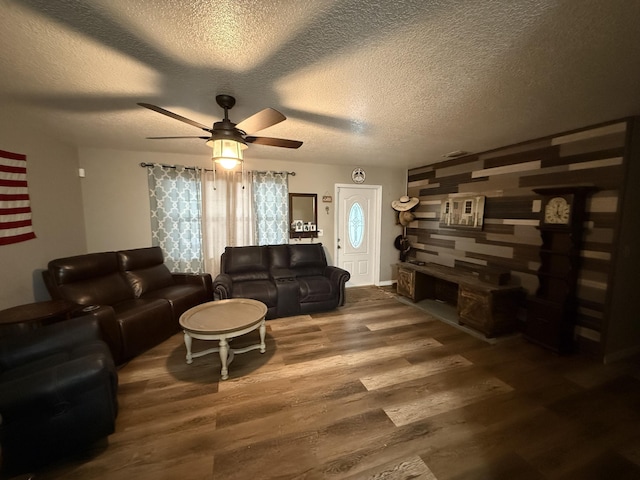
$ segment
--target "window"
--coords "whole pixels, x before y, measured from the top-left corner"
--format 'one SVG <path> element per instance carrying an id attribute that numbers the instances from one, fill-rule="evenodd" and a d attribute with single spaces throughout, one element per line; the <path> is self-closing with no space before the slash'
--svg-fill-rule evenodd
<path id="1" fill-rule="evenodd" d="M 148 167 L 148 176 L 150 196 L 151 216 L 152 244 L 161 247 L 165 256 L 165 263 L 172 272 L 181 272 L 198 273 L 203 271 L 202 250 L 201 217 L 200 172 L 195 168 L 187 169 L 183 167 L 165 167 L 156 164 Z"/>
<path id="2" fill-rule="evenodd" d="M 165 254 L 165 263 L 172 272 L 208 272 L 215 275 L 219 272 L 219 259 L 226 246 L 264 245 L 288 243 L 289 228 L 288 221 L 288 172 L 251 172 L 248 176 L 252 181 L 244 182 L 245 172 L 220 172 L 217 179 L 213 171 L 209 172 L 193 167 L 147 164 L 148 173 L 151 213 L 152 244 L 160 246 Z"/>
<path id="3" fill-rule="evenodd" d="M 355 249 L 359 248 L 363 241 L 365 225 L 364 212 L 360 204 L 356 202 L 351 206 L 348 217 L 348 231 L 349 241 L 352 247 Z"/>
<path id="4" fill-rule="evenodd" d="M 215 175 L 213 171 L 204 172 L 202 193 L 203 201 L 203 220 L 202 224 L 204 259 L 205 271 L 215 276 L 220 272 L 220 263 L 221 255 L 226 246 L 240 246 L 255 245 L 255 231 L 253 214 L 251 210 L 251 183 L 247 181 L 244 172 L 221 169 Z"/>
<path id="5" fill-rule="evenodd" d="M 289 237 L 288 202 L 288 172 L 254 172 L 252 176 L 253 196 L 253 208 L 255 216 L 257 245 L 271 245 L 288 243 Z"/>
<path id="6" fill-rule="evenodd" d="M 473 211 L 473 204 L 472 200 L 466 200 L 464 206 L 464 213 L 467 215 L 471 214 Z"/>

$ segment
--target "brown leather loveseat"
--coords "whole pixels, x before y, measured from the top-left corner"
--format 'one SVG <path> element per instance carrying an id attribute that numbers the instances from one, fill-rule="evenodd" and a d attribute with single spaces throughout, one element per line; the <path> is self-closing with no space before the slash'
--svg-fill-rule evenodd
<path id="1" fill-rule="evenodd" d="M 267 318 L 283 317 L 331 310 L 344 304 L 345 296 L 345 285 L 351 273 L 338 267 L 328 265 L 322 243 L 315 244 L 303 244 L 235 247 L 226 247 L 221 259 L 221 273 L 214 280 L 214 293 L 217 298 L 249 298 L 261 301 L 267 306 Z"/>
<path id="2" fill-rule="evenodd" d="M 187 274 L 171 273 L 164 263 L 163 253 L 159 246 L 122 251 L 94 253 L 52 260 L 43 274 L 46 285 L 53 299 L 64 299 L 85 307 L 80 310 L 83 314 L 89 313 L 98 318 L 104 339 L 109 346 L 116 364 L 121 364 L 165 340 L 179 331 L 179 318 L 182 313 L 193 306 L 213 300 L 212 279 L 209 274 Z"/>

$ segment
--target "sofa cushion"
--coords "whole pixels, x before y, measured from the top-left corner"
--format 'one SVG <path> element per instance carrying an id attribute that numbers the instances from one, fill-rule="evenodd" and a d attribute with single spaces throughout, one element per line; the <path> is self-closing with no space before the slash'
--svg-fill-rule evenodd
<path id="1" fill-rule="evenodd" d="M 289 245 L 290 263 L 291 268 L 315 266 L 319 266 L 323 267 L 327 265 L 327 262 L 323 247 L 321 243 L 315 244 Z"/>
<path id="2" fill-rule="evenodd" d="M 104 252 L 63 258 L 50 261 L 48 265 L 48 273 L 54 280 L 62 298 L 84 305 L 99 304 L 113 304 L 133 297 L 133 292 L 119 271 L 116 252 Z"/>
<path id="3" fill-rule="evenodd" d="M 174 280 L 169 270 L 164 264 L 160 264 L 147 268 L 124 272 L 126 278 L 136 297 L 141 297 L 148 293 L 174 285 Z"/>
<path id="4" fill-rule="evenodd" d="M 305 276 L 303 277 L 298 277 L 297 279 L 299 286 L 300 303 L 304 303 L 321 302 L 333 299 L 336 295 L 328 278 L 323 276 Z"/>
<path id="5" fill-rule="evenodd" d="M 122 354 L 123 360 L 128 360 L 165 340 L 178 331 L 178 322 L 173 317 L 171 306 L 166 299 L 132 299 L 121 302 L 113 306 L 116 316 L 116 320 L 121 331 L 122 347 Z"/>
<path id="6" fill-rule="evenodd" d="M 222 273 L 226 273 L 232 278 L 233 282 L 240 282 L 252 280 L 269 280 L 269 253 L 267 248 L 258 246 L 248 246 L 246 247 L 226 247 L 223 256 L 222 267 Z"/>
<path id="7" fill-rule="evenodd" d="M 140 297 L 149 292 L 175 284 L 174 280 L 169 270 L 164 263 L 164 259 L 162 251 L 159 246 L 152 247 L 119 251 L 117 255 L 119 267 L 125 276 L 136 297 Z"/>
<path id="8" fill-rule="evenodd" d="M 290 266 L 290 260 L 289 245 L 272 245 L 267 247 L 269 252 L 270 262 L 270 266 L 271 270 L 278 269 L 288 269 Z"/>
<path id="9" fill-rule="evenodd" d="M 82 305 L 99 305 L 104 304 L 109 305 L 117 303 L 134 297 L 133 292 L 125 280 L 119 272 L 110 274 L 84 281 L 70 284 L 63 284 L 58 287 L 64 298 Z"/>
<path id="10" fill-rule="evenodd" d="M 56 284 L 67 284 L 90 279 L 119 271 L 118 266 L 117 257 L 115 252 L 102 252 L 62 258 L 53 260 L 48 263 L 49 270 Z"/>
<path id="11" fill-rule="evenodd" d="M 297 275 L 322 275 L 327 264 L 326 258 L 322 244 L 317 244 L 295 245 L 289 245 L 290 259 L 290 268 L 298 271 Z"/>
<path id="12" fill-rule="evenodd" d="M 157 298 L 166 299 L 170 304 L 172 308 L 174 317 L 178 319 L 185 311 L 192 307 L 212 300 L 207 296 L 207 292 L 198 284 L 175 284 L 170 286 L 151 291 L 143 298 Z"/>
<path id="13" fill-rule="evenodd" d="M 162 250 L 159 246 L 149 247 L 118 251 L 117 254 L 118 263 L 121 270 L 126 271 L 143 269 L 158 265 L 162 265 L 164 262 L 164 258 Z"/>
<path id="14" fill-rule="evenodd" d="M 273 307 L 277 306 L 277 291 L 274 282 L 270 280 L 253 280 L 255 281 L 233 282 L 231 298 L 247 298 L 260 301 L 268 307 Z"/>

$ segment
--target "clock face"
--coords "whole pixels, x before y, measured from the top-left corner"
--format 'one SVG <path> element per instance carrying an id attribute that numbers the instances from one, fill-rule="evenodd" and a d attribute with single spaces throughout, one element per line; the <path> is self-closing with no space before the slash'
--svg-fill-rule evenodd
<path id="1" fill-rule="evenodd" d="M 544 209 L 544 222 L 548 224 L 568 225 L 570 222 L 571 206 L 564 197 L 554 197 L 549 200 Z"/>

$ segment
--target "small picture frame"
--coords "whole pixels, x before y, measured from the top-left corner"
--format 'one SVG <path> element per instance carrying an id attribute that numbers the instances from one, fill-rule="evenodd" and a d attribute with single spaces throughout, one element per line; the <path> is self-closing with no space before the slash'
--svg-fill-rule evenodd
<path id="1" fill-rule="evenodd" d="M 294 221 L 294 229 L 296 232 L 300 232 L 304 231 L 304 222 L 301 220 L 298 220 Z"/>
<path id="2" fill-rule="evenodd" d="M 314 232 L 316 231 L 316 225 L 311 223 L 309 225 L 309 231 Z"/>
<path id="3" fill-rule="evenodd" d="M 304 224 L 303 227 L 303 231 L 306 232 L 310 231 L 310 225 L 308 224 Z"/>

